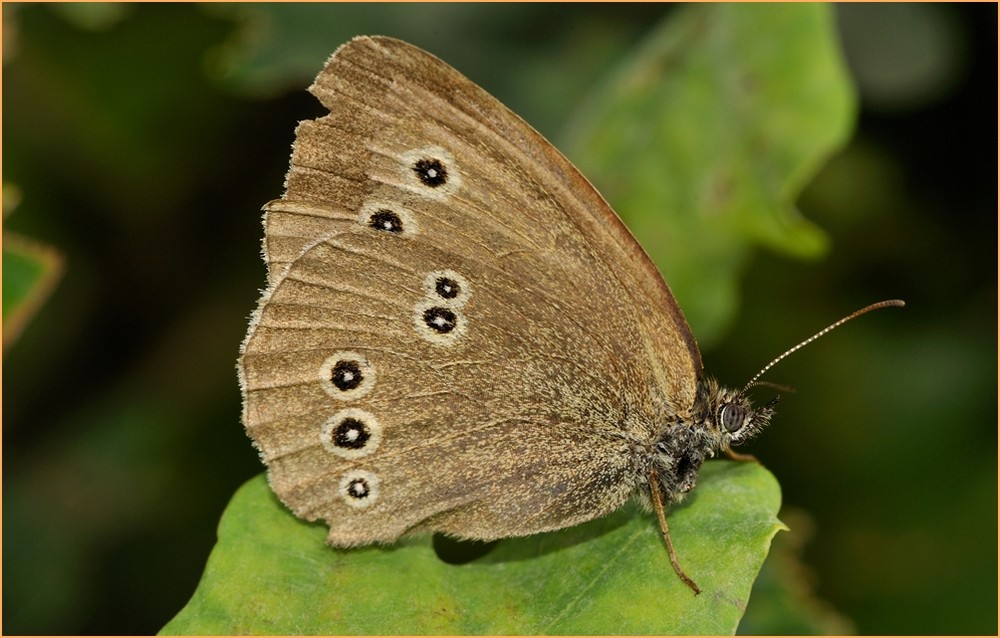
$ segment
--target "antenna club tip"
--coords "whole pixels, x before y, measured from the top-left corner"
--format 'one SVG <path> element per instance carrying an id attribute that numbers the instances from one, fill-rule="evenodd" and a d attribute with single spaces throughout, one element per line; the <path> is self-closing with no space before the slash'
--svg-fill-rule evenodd
<path id="1" fill-rule="evenodd" d="M 890 299 L 874 303 L 861 309 L 852 315 L 850 317 L 862 315 L 874 310 L 890 307 L 903 307 L 906 305 L 904 300 L 900 299 Z"/>

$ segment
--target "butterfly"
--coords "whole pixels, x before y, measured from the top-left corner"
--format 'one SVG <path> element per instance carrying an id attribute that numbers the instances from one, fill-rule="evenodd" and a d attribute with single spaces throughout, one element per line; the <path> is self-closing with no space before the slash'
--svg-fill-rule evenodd
<path id="1" fill-rule="evenodd" d="M 667 284 L 617 215 L 579 171 L 532 127 L 467 78 L 428 52 L 388 37 L 358 37 L 336 50 L 310 89 L 330 114 L 298 124 L 284 196 L 266 205 L 264 250 L 269 282 L 251 319 L 238 366 L 244 401 L 243 424 L 266 464 L 271 488 L 298 517 L 329 524 L 328 543 L 342 547 L 391 542 L 410 532 L 439 532 L 463 539 L 490 540 L 560 529 L 609 514 L 635 496 L 655 509 L 675 572 L 696 594 L 700 589 L 681 567 L 671 541 L 664 508 L 693 489 L 704 460 L 740 445 L 768 424 L 776 400 L 754 408 L 746 391 L 726 389 L 704 374 L 697 343 Z"/>

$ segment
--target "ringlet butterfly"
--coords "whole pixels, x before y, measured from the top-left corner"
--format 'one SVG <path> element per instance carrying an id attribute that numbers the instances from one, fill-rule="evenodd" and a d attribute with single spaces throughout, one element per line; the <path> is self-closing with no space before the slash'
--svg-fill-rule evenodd
<path id="1" fill-rule="evenodd" d="M 328 543 L 343 547 L 392 542 L 408 532 L 434 531 L 465 539 L 490 540 L 560 529 L 606 515 L 635 495 L 654 508 L 676 574 L 697 594 L 698 586 L 683 572 L 671 543 L 664 508 L 692 490 L 704 459 L 730 451 L 767 425 L 777 399 L 755 409 L 746 394 L 760 374 L 740 390 L 725 389 L 703 373 L 698 346 L 671 292 L 646 254 L 598 192 L 548 141 L 489 94 L 436 57 L 400 40 L 360 36 L 336 50 L 310 89 L 330 113 L 298 125 L 284 196 L 265 205 L 263 245 L 269 283 L 251 320 L 238 365 L 244 401 L 243 424 L 265 462 L 273 491 L 297 516 L 330 524 Z M 903 304 L 895 299 L 860 310 L 792 349 L 764 368 L 845 321 L 876 307 Z"/>

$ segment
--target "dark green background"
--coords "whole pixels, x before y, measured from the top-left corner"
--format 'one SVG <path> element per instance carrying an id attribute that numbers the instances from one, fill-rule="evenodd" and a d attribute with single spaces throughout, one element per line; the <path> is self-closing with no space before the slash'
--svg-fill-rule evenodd
<path id="1" fill-rule="evenodd" d="M 392 34 L 429 49 L 481 84 L 554 141 L 577 104 L 672 7 L 659 5 L 289 5 L 3 5 L 3 180 L 20 190 L 21 201 L 4 226 L 63 250 L 67 272 L 49 302 L 4 359 L 3 633 L 154 633 L 188 601 L 212 545 L 218 517 L 237 486 L 262 469 L 240 424 L 234 360 L 265 273 L 259 258 L 259 206 L 280 194 L 295 122 L 322 110 L 304 90 L 333 48 L 360 32 Z M 814 530 L 804 549 L 806 573 L 820 595 L 864 633 L 996 633 L 997 625 L 996 234 L 997 230 L 996 5 L 851 5 L 838 9 L 843 45 L 858 83 L 862 109 L 856 138 L 823 171 L 799 201 L 803 214 L 830 232 L 832 250 L 822 259 L 804 262 L 759 252 L 744 275 L 742 308 L 723 340 L 702 343 L 707 369 L 735 386 L 792 343 L 860 305 L 893 295 L 907 299 L 907 308 L 866 317 L 781 364 L 769 378 L 799 388 L 784 399 L 772 428 L 749 447 L 780 479 L 795 533 Z"/>

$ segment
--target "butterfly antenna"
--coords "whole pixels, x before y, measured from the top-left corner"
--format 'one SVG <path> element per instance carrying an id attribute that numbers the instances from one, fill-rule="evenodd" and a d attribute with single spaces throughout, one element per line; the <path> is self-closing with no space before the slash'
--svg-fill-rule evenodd
<path id="1" fill-rule="evenodd" d="M 758 379 L 773 366 L 791 354 L 849 321 L 855 318 L 874 310 L 889 307 L 901 307 L 905 306 L 905 301 L 894 299 L 875 303 L 858 310 L 830 325 L 781 354 L 761 369 L 744 387 L 742 393 L 746 391 L 757 384 Z"/>
<path id="2" fill-rule="evenodd" d="M 744 394 L 748 390 L 755 387 L 767 387 L 786 393 L 793 393 L 797 390 L 792 386 L 766 381 L 755 381 L 747 384 L 743 389 Z"/>

